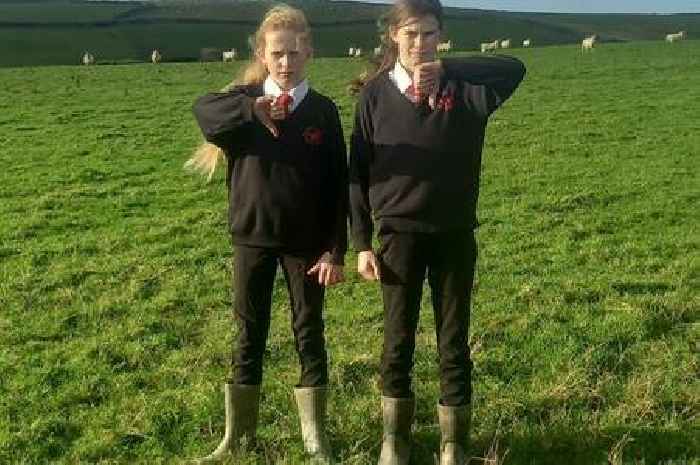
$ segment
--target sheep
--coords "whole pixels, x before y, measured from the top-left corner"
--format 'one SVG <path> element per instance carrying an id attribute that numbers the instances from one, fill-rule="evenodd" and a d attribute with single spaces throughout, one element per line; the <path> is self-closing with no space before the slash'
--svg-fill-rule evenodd
<path id="1" fill-rule="evenodd" d="M 593 35 L 582 40 L 581 49 L 582 51 L 591 50 L 594 48 L 597 41 L 597 35 Z"/>

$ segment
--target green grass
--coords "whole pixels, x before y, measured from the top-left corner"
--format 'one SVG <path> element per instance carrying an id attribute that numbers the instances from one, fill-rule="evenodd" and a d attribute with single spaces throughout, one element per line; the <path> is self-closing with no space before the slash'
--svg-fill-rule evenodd
<path id="1" fill-rule="evenodd" d="M 683 463 L 696 463 L 700 457 L 698 333 L 699 281 L 698 227 L 700 120 L 700 42 L 690 41 L 672 46 L 650 43 L 607 45 L 585 55 L 572 46 L 517 51 L 530 70 L 518 93 L 491 120 L 485 149 L 478 239 L 480 254 L 471 329 L 474 357 L 474 455 L 484 457 L 495 442 L 505 464 Z M 189 109 L 196 96 L 227 84 L 236 68 L 216 63 L 85 67 L 0 69 L 0 363 L 0 463 L 175 463 L 210 452 L 223 433 L 222 383 L 227 376 L 233 332 L 230 317 L 231 248 L 226 233 L 226 196 L 222 172 L 209 184 L 183 171 L 182 164 L 201 139 Z M 377 285 L 360 281 L 349 253 L 346 283 L 328 291 L 326 318 L 333 390 L 330 423 L 333 447 L 343 464 L 375 464 L 381 433 L 377 373 L 382 331 L 381 300 Z M 268 347 L 258 449 L 242 463 L 302 463 L 303 456 L 292 391 L 298 375 L 285 287 L 279 278 L 274 291 L 274 317 Z M 430 464 L 439 439 L 434 406 L 439 392 L 433 325 L 426 292 L 414 369 L 418 405 L 414 464 Z M 362 69 L 359 60 L 319 59 L 309 68 L 312 84 L 338 102 L 347 137 L 352 121 L 353 101 L 345 92 L 346 81 Z"/>

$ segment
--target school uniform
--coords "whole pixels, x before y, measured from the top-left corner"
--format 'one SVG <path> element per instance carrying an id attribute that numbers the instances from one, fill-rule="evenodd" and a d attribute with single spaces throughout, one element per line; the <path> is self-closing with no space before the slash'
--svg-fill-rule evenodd
<path id="1" fill-rule="evenodd" d="M 328 378 L 322 314 L 324 287 L 318 284 L 317 276 L 307 276 L 307 272 L 320 257 L 334 264 L 342 264 L 347 246 L 347 161 L 342 129 L 336 106 L 331 100 L 310 88 L 305 81 L 288 92 L 293 99 L 287 119 L 276 122 L 280 134 L 277 139 L 254 117 L 253 104 L 255 99 L 263 95 L 279 96 L 282 91 L 269 77 L 262 85 L 240 85 L 227 92 L 205 95 L 196 101 L 193 110 L 206 140 L 222 148 L 227 156 L 227 183 L 229 190 L 229 225 L 235 250 L 233 279 L 234 311 L 239 329 L 233 361 L 233 383 L 244 385 L 260 384 L 262 377 L 262 361 L 269 329 L 272 288 L 278 263 L 282 267 L 289 291 L 294 334 L 301 365 L 300 386 L 319 386 L 327 384 Z"/>
<path id="2" fill-rule="evenodd" d="M 456 406 L 469 403 L 471 398 L 471 364 L 468 345 L 469 308 L 477 251 L 473 230 L 477 224 L 476 213 L 482 150 L 488 117 L 511 95 L 524 77 L 525 67 L 517 59 L 505 57 L 445 59 L 435 110 L 430 108 L 426 100 L 415 101 L 411 88 L 411 78 L 399 63 L 391 70 L 380 74 L 366 84 L 360 93 L 351 143 L 350 166 L 350 194 L 351 226 L 354 244 L 357 251 L 370 250 L 375 223 L 381 247 L 378 251 L 384 307 L 384 344 L 381 367 L 383 395 L 392 398 L 411 398 L 411 373 L 423 281 L 427 272 L 435 315 L 438 351 L 440 357 L 441 405 Z"/>

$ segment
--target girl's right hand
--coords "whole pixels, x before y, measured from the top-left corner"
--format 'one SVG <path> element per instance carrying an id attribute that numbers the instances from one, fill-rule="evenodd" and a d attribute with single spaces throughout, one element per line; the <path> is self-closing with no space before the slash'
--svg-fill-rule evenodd
<path id="1" fill-rule="evenodd" d="M 418 65 L 414 68 L 413 83 L 419 95 L 427 97 L 430 108 L 435 110 L 436 97 L 439 89 L 440 81 L 443 71 L 441 61 L 437 60 L 432 62 L 423 63 Z"/>
<path id="2" fill-rule="evenodd" d="M 279 135 L 279 131 L 273 119 L 280 119 L 273 117 L 277 116 L 278 111 L 273 109 L 273 105 L 274 97 L 269 95 L 258 97 L 254 100 L 253 111 L 256 117 L 264 127 L 265 126 L 276 139 Z"/>
<path id="3" fill-rule="evenodd" d="M 373 251 L 371 250 L 363 251 L 358 253 L 358 263 L 357 268 L 358 272 L 364 279 L 372 281 L 376 280 L 380 280 L 380 269 L 378 261 Z"/>
<path id="4" fill-rule="evenodd" d="M 292 103 L 293 99 L 289 94 L 281 94 L 273 100 L 271 107 L 271 113 L 272 119 L 276 120 L 280 120 L 285 119 L 288 115 L 289 110 Z"/>

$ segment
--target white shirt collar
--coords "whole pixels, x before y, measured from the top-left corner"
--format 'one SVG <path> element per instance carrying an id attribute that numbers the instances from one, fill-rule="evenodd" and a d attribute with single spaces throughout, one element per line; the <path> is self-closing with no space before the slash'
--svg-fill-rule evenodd
<path id="1" fill-rule="evenodd" d="M 306 79 L 305 79 L 295 87 L 286 92 L 293 98 L 292 106 L 289 111 L 294 111 L 308 93 L 309 89 L 308 83 Z M 282 90 L 274 80 L 269 76 L 264 80 L 263 91 L 265 95 L 271 95 L 275 97 L 279 96 L 282 92 Z"/>
<path id="2" fill-rule="evenodd" d="M 389 77 L 403 94 L 405 94 L 407 89 L 412 83 L 412 78 L 402 65 L 400 63 L 398 59 L 392 71 L 389 72 Z"/>

